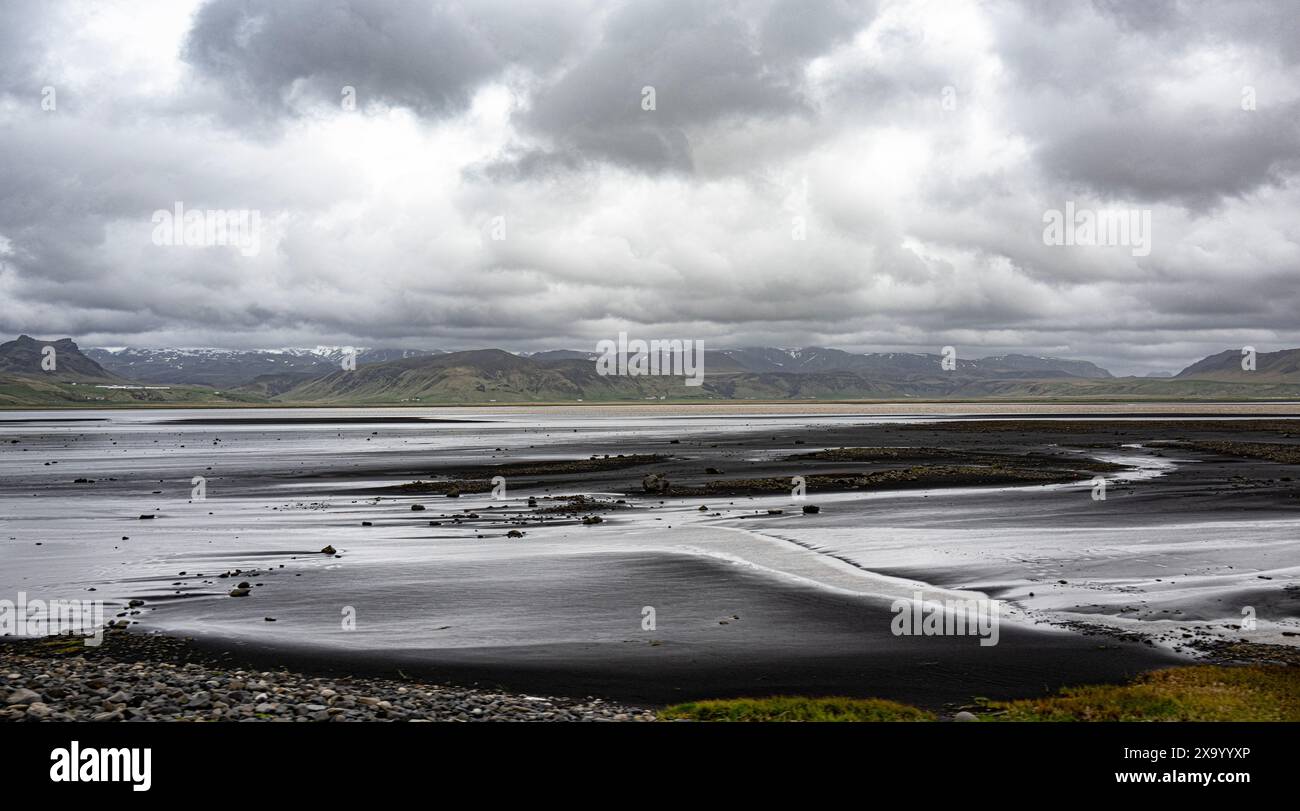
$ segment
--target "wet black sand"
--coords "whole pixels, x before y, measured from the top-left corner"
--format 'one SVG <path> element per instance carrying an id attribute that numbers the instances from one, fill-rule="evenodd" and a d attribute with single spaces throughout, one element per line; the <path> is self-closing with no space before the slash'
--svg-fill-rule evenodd
<path id="1" fill-rule="evenodd" d="M 702 698 L 791 694 L 889 698 L 937 710 L 968 705 L 978 697 L 1007 698 L 1043 695 L 1067 684 L 1123 681 L 1147 670 L 1187 663 L 1187 659 L 1140 642 L 1002 624 L 998 644 L 982 647 L 976 637 L 893 636 L 888 603 L 808 589 L 692 557 L 664 555 L 602 562 L 601 577 L 561 594 L 527 584 L 507 601 L 535 612 L 560 611 L 559 604 L 577 604 L 589 613 L 622 613 L 630 618 L 625 641 L 614 643 L 571 643 L 522 646 L 395 650 L 320 651 L 308 645 L 290 648 L 248 642 L 233 646 L 213 639 L 192 642 L 201 650 L 260 667 L 283 666 L 308 672 L 404 677 L 545 695 L 598 696 L 646 707 Z M 617 581 L 634 581 L 657 604 L 658 628 L 651 632 L 638 629 Z M 461 599 L 494 599 L 485 593 L 497 584 L 485 584 L 483 593 Z"/>

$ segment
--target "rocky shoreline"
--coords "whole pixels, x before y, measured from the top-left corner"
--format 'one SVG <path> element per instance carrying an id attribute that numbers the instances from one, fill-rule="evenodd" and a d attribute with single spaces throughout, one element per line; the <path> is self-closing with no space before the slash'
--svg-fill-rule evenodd
<path id="1" fill-rule="evenodd" d="M 264 670 L 235 666 L 178 638 L 112 631 L 99 647 L 86 647 L 79 638 L 0 639 L 0 722 L 54 721 L 189 721 L 194 722 L 469 721 L 654 721 L 653 712 L 594 698 L 578 699 L 534 696 L 408 680 L 327 676 L 288 670 Z"/>

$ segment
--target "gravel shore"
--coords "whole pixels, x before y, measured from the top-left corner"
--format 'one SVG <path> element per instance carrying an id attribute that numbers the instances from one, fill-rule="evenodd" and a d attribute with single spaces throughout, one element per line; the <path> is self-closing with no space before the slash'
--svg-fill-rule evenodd
<path id="1" fill-rule="evenodd" d="M 315 721 L 654 721 L 655 713 L 591 698 L 582 700 L 524 695 L 392 679 L 315 676 L 301 672 L 233 669 L 178 639 L 113 631 L 99 648 L 84 647 L 78 639 L 0 640 L 0 721 Z"/>

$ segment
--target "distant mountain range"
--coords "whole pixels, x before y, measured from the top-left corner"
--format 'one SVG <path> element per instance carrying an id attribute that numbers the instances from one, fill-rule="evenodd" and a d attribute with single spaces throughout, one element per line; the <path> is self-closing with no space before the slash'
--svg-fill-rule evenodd
<path id="1" fill-rule="evenodd" d="M 356 370 L 343 369 L 344 348 L 254 350 L 97 348 L 82 352 L 72 340 L 42 341 L 25 336 L 0 345 L 0 406 L 137 402 L 231 404 L 352 404 L 631 401 L 644 400 L 1062 399 L 1146 398 L 1155 399 L 1300 399 L 1300 349 L 1258 354 L 1256 372 L 1241 371 L 1241 351 L 1226 351 L 1201 360 L 1172 377 L 1118 378 L 1091 362 L 1015 354 L 957 360 L 954 370 L 942 369 L 940 354 L 854 353 L 823 347 L 792 349 L 757 347 L 707 351 L 703 386 L 685 386 L 680 376 L 605 376 L 597 373 L 595 351 L 553 350 L 523 355 L 492 349 L 452 352 L 397 349 L 358 349 Z M 53 346 L 58 362 L 53 372 L 41 368 L 45 346 Z"/>
<path id="2" fill-rule="evenodd" d="M 936 354 L 898 353 L 877 353 L 857 354 L 835 349 L 820 347 L 793 349 L 753 347 L 749 348 L 707 351 L 705 355 L 705 368 L 711 373 L 749 372 L 803 374 L 833 372 L 851 372 L 888 380 L 930 376 L 940 369 L 941 356 Z M 1111 378 L 1110 372 L 1090 362 L 1013 354 L 977 359 L 957 359 L 956 371 L 989 377 L 1052 377 Z M 580 360 L 595 361 L 598 353 L 570 350 L 550 350 L 526 356 L 539 361 Z"/>
<path id="3" fill-rule="evenodd" d="M 140 382 L 205 385 L 217 388 L 244 385 L 269 376 L 301 382 L 340 370 L 345 351 L 341 346 L 263 350 L 90 348 L 84 354 L 115 375 Z M 929 376 L 939 369 L 940 355 L 896 353 L 856 354 L 830 348 L 782 349 L 759 347 L 706 352 L 705 369 L 718 373 L 748 372 L 805 374 L 835 372 L 852 372 L 884 380 L 896 380 Z M 1112 374 L 1090 362 L 1017 355 L 1006 355 L 980 359 L 957 359 L 957 371 L 971 376 L 1026 378 L 1069 376 L 1088 378 L 1109 378 Z M 442 351 L 357 348 L 357 365 L 451 354 Z M 575 360 L 594 362 L 597 353 L 572 350 L 553 350 L 515 356 L 543 364 Z"/>
<path id="4" fill-rule="evenodd" d="M 1272 352 L 1258 353 L 1255 357 L 1255 367 L 1252 371 L 1243 368 L 1243 355 L 1241 350 L 1228 350 L 1205 358 L 1187 367 L 1176 375 L 1177 379 L 1218 381 L 1227 382 L 1292 382 L 1300 380 L 1300 348 Z"/>
<path id="5" fill-rule="evenodd" d="M 25 336 L 0 344 L 0 407 L 61 406 L 108 406 L 139 403 L 212 405 L 256 403 L 260 399 L 240 392 L 232 395 L 219 394 L 209 387 L 188 385 L 158 386 L 117 375 L 86 354 L 69 338 L 47 341 Z"/>
<path id="6" fill-rule="evenodd" d="M 929 377 L 941 370 L 941 356 L 936 354 L 884 353 L 856 354 L 824 347 L 811 347 L 802 349 L 744 348 L 710 353 L 732 361 L 746 372 L 777 372 L 802 374 L 847 371 L 882 380 L 901 380 Z M 955 372 L 981 377 L 1020 378 L 1056 377 L 1110 378 L 1110 372 L 1090 362 L 1012 354 L 976 359 L 957 359 Z M 710 366 L 706 361 L 706 368 L 725 367 L 725 363 Z"/>
<path id="7" fill-rule="evenodd" d="M 340 368 L 347 348 L 321 346 L 311 349 L 294 348 L 269 350 L 94 348 L 85 350 L 85 355 L 113 374 L 139 382 L 202 385 L 218 388 L 235 387 L 265 376 L 298 376 L 299 382 Z M 424 350 L 373 349 L 355 348 L 357 365 L 435 354 Z"/>

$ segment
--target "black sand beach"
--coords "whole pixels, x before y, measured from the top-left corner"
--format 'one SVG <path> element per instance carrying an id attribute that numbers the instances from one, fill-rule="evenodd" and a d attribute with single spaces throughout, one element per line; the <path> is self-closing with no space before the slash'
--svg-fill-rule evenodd
<path id="1" fill-rule="evenodd" d="M 919 550 L 954 533 L 1113 531 L 1142 534 L 1173 521 L 1230 522 L 1286 522 L 1300 519 L 1300 465 L 1272 460 L 1275 446 L 1295 446 L 1300 421 L 1112 419 L 873 421 L 851 419 L 659 421 L 631 428 L 606 420 L 498 425 L 346 423 L 302 417 L 271 425 L 194 423 L 154 428 L 123 424 L 45 432 L 36 425 L 3 446 L 1 494 L 22 511 L 3 541 L 13 560 L 4 588 L 145 602 L 118 614 L 134 634 L 161 633 L 237 665 L 343 676 L 399 678 L 558 696 L 595 696 L 646 707 L 699 698 L 793 694 L 891 698 L 943 712 L 986 698 L 1036 697 L 1070 684 L 1123 681 L 1147 670 L 1196 661 L 1198 640 L 1251 639 L 1234 626 L 1238 605 L 1253 605 L 1282 629 L 1300 617 L 1293 553 L 1264 543 L 1227 549 L 1216 559 L 1195 551 L 1196 565 L 1226 579 L 1209 590 L 1161 596 L 1165 578 L 1136 576 L 1128 553 L 1046 562 L 973 553 L 944 561 L 888 539 L 922 533 Z M 895 636 L 890 629 L 892 599 L 913 589 L 983 593 L 1015 609 L 993 647 L 972 636 Z M 204 504 L 188 500 L 193 459 L 202 459 L 210 495 Z M 1131 595 L 1135 609 L 1076 601 L 1098 591 Z M 341 605 L 367 620 L 359 633 L 338 630 Z M 1104 503 L 1088 497 L 1089 481 L 1103 474 L 1110 484 Z M 791 502 L 788 483 L 798 475 L 806 481 L 807 500 Z M 97 520 L 54 519 L 45 506 L 90 514 Z M 250 579 L 251 598 L 230 598 L 226 592 L 239 580 Z M 490 499 L 492 478 L 508 482 L 508 498 Z M 1187 558 L 1165 549 L 1163 566 L 1187 568 Z M 654 606 L 659 624 L 642 628 L 642 606 Z"/>

